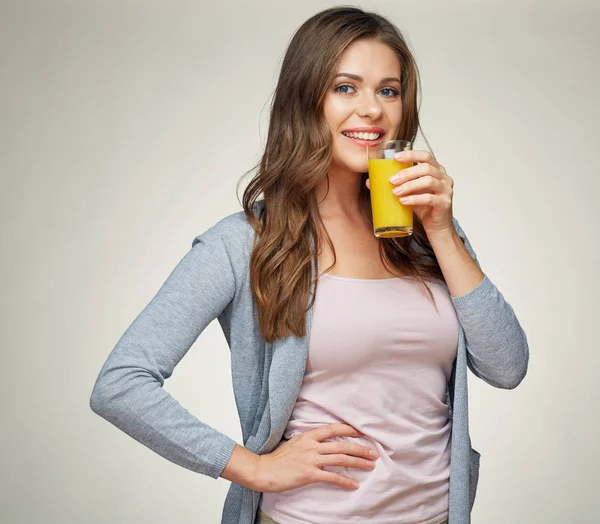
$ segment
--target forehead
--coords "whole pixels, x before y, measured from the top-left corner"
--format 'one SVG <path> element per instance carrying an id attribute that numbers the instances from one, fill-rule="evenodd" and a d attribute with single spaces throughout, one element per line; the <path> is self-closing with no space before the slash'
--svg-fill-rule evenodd
<path id="1" fill-rule="evenodd" d="M 336 69 L 336 73 L 344 72 L 356 74 L 361 76 L 367 80 L 372 79 L 377 80 L 377 77 L 400 76 L 401 69 L 398 58 L 392 49 L 387 45 L 375 40 L 358 40 L 349 45 L 343 52 L 338 62 Z"/>

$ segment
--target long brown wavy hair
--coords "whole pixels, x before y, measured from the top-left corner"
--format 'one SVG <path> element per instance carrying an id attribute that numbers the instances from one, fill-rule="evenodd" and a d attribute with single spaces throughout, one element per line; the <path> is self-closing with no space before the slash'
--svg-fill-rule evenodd
<path id="1" fill-rule="evenodd" d="M 401 96 L 403 112 L 397 139 L 413 142 L 420 128 L 417 99 L 421 97 L 419 72 L 413 56 L 400 30 L 382 16 L 353 7 L 338 7 L 325 10 L 308 19 L 295 33 L 285 54 L 271 106 L 269 129 L 264 153 L 259 163 L 245 175 L 258 169 L 244 192 L 242 205 L 255 234 L 250 261 L 250 283 L 257 306 L 261 332 L 266 342 L 291 335 L 306 336 L 305 315 L 314 302 L 312 266 L 317 267 L 322 230 L 334 257 L 334 263 L 327 271 L 335 265 L 335 250 L 318 211 L 316 189 L 327 176 L 332 156 L 332 136 L 323 114 L 324 100 L 341 54 L 350 44 L 360 39 L 375 39 L 386 44 L 397 54 L 401 67 Z M 443 280 L 443 275 L 420 220 L 415 214 L 412 235 L 407 237 L 379 239 L 379 253 L 384 266 L 393 273 L 401 272 L 406 278 L 413 278 L 421 285 L 435 305 L 435 300 L 424 280 L 428 278 Z M 364 173 L 358 202 L 364 217 L 372 226 L 370 194 L 365 184 L 368 173 Z M 261 193 L 264 199 L 257 202 Z"/>

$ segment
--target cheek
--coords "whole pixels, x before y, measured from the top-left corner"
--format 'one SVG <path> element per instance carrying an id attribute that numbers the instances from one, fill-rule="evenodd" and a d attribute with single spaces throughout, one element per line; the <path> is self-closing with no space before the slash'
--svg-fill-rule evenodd
<path id="1" fill-rule="evenodd" d="M 390 123 L 390 127 L 393 129 L 399 130 L 402 118 L 402 110 L 403 108 L 401 102 L 394 106 L 395 107 L 390 107 L 388 113 L 388 120 Z"/>
<path id="2" fill-rule="evenodd" d="M 351 112 L 342 101 L 334 99 L 330 99 L 326 101 L 324 108 L 324 113 L 325 119 L 332 133 L 332 134 L 339 133 L 344 122 L 350 116 Z"/>
<path id="3" fill-rule="evenodd" d="M 366 148 L 358 147 L 348 141 L 339 133 L 333 136 L 332 164 L 357 173 L 367 172 L 368 168 L 368 160 Z"/>
<path id="4" fill-rule="evenodd" d="M 366 172 L 367 168 L 366 154 L 366 150 L 362 151 L 354 146 L 345 139 L 341 133 L 344 125 L 353 114 L 353 109 L 346 103 L 343 100 L 331 98 L 324 103 L 324 116 L 332 136 L 332 164 L 338 167 L 356 172 Z"/>

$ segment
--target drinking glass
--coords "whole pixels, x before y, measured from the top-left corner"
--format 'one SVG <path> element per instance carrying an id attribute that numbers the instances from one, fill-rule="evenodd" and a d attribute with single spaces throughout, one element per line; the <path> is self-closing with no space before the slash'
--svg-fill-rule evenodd
<path id="1" fill-rule="evenodd" d="M 413 211 L 411 206 L 402 204 L 399 199 L 392 191 L 396 185 L 389 182 L 389 178 L 404 169 L 413 166 L 412 162 L 400 162 L 394 159 L 394 153 L 412 149 L 412 142 L 398 140 L 383 141 L 373 146 L 367 146 L 368 156 L 368 172 L 370 183 L 370 192 L 374 232 L 375 236 L 382 238 L 401 237 L 413 234 Z"/>

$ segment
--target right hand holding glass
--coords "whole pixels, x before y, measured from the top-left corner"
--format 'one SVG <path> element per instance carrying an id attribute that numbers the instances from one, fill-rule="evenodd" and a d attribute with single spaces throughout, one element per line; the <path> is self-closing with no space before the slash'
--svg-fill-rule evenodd
<path id="1" fill-rule="evenodd" d="M 260 456 L 256 476 L 256 490 L 263 492 L 281 492 L 315 482 L 327 482 L 346 489 L 355 489 L 359 487 L 356 481 L 335 473 L 322 470 L 323 466 L 342 466 L 370 470 L 374 469 L 377 452 L 366 446 L 344 441 L 321 442 L 331 437 L 350 436 L 358 437 L 363 435 L 353 427 L 346 424 L 330 424 L 319 428 L 304 432 L 282 443 L 270 453 Z"/>

